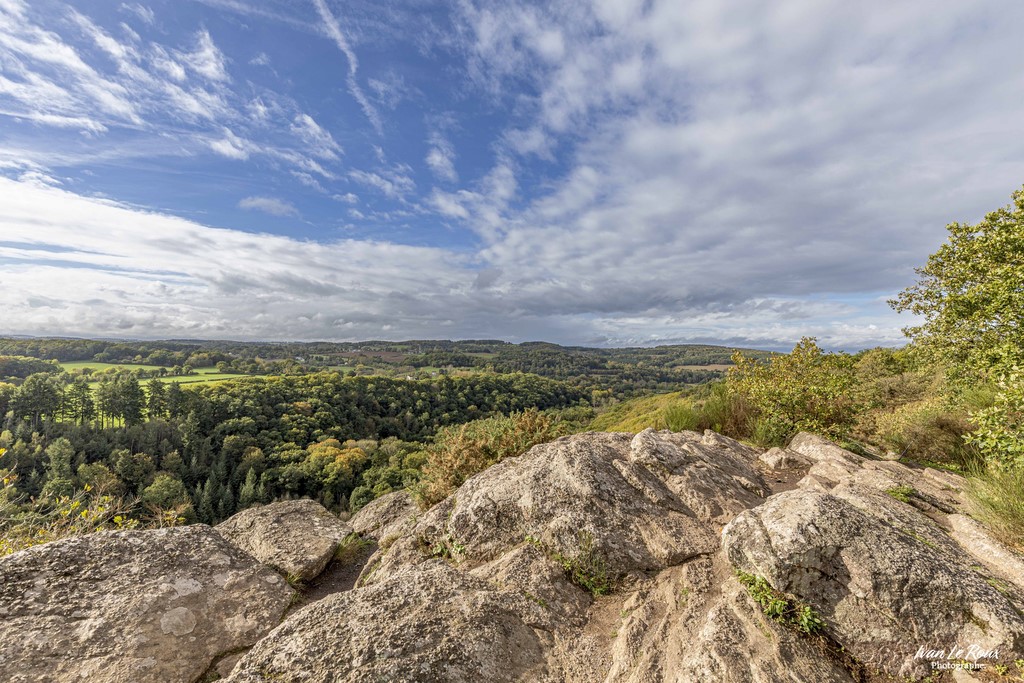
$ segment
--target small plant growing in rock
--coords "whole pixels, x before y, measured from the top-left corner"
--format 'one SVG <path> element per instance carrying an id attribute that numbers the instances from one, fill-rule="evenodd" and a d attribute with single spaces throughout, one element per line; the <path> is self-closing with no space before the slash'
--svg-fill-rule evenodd
<path id="1" fill-rule="evenodd" d="M 363 551 L 372 546 L 373 542 L 363 538 L 358 533 L 349 533 L 339 544 L 334 555 L 334 560 L 346 565 L 364 552 Z"/>
<path id="2" fill-rule="evenodd" d="M 737 571 L 737 577 L 744 586 L 751 597 L 761 608 L 764 614 L 774 621 L 795 629 L 806 635 L 814 635 L 819 633 L 824 629 L 825 623 L 811 607 L 783 594 L 772 587 L 764 577 L 757 576 L 741 571 Z"/>
<path id="3" fill-rule="evenodd" d="M 422 551 L 431 558 L 439 558 L 451 560 L 457 562 L 464 558 L 466 553 L 466 549 L 465 545 L 459 542 L 449 533 L 439 538 L 431 545 L 427 539 L 420 537 L 419 544 Z"/>
<path id="4" fill-rule="evenodd" d="M 556 555 L 555 559 L 562 565 L 568 577 L 572 582 L 596 596 L 605 595 L 611 591 L 611 582 L 608 572 L 607 564 L 594 547 L 594 539 L 591 533 L 584 531 L 579 533 L 579 550 L 572 558 L 561 555 Z"/>
<path id="5" fill-rule="evenodd" d="M 909 503 L 911 498 L 916 492 L 913 487 L 906 485 L 903 485 L 888 489 L 885 492 L 892 497 L 897 500 L 904 503 Z"/>

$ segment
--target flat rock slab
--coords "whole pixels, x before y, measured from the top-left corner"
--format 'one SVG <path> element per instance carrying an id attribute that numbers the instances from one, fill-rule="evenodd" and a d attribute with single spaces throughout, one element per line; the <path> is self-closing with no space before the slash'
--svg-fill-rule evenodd
<path id="1" fill-rule="evenodd" d="M 278 624 L 294 593 L 280 576 L 238 550 L 207 525 L 171 529 L 98 533 L 36 546 L 0 559 L 0 676 L 9 683 L 57 683 L 67 681 L 98 683 L 192 683 L 222 654 L 250 646 Z"/>
<path id="2" fill-rule="evenodd" d="M 306 582 L 319 575 L 333 556 L 339 544 L 353 530 L 317 502 L 307 499 L 278 502 L 241 511 L 215 528 L 231 543 L 260 561 L 285 575 Z"/>

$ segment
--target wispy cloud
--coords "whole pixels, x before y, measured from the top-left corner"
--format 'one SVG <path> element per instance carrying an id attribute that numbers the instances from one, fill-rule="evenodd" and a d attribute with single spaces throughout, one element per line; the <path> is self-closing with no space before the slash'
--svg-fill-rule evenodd
<path id="1" fill-rule="evenodd" d="M 153 25 L 155 22 L 155 14 L 152 9 L 144 6 L 140 3 L 122 3 L 119 8 L 123 11 L 129 12 L 134 15 L 148 25 Z"/>
<path id="2" fill-rule="evenodd" d="M 218 154 L 227 158 L 237 160 L 247 160 L 253 152 L 258 151 L 258 147 L 253 143 L 238 136 L 231 130 L 224 128 L 222 137 L 215 139 L 207 140 L 211 149 Z"/>
<path id="3" fill-rule="evenodd" d="M 208 80 L 218 82 L 230 81 L 226 66 L 226 60 L 223 54 L 215 44 L 209 32 L 204 29 L 198 32 L 195 37 L 195 46 L 191 51 L 178 53 L 179 58 L 194 71 Z"/>
<path id="4" fill-rule="evenodd" d="M 345 56 L 348 67 L 346 82 L 350 93 L 360 106 L 369 121 L 379 135 L 383 135 L 383 126 L 379 114 L 367 98 L 355 77 L 358 70 L 358 60 L 347 39 L 341 29 L 338 21 L 332 13 L 324 0 L 312 0 L 315 7 L 322 21 L 325 33 Z"/>
<path id="5" fill-rule="evenodd" d="M 258 196 L 252 196 L 241 199 L 237 206 L 242 209 L 259 211 L 276 216 L 283 217 L 298 216 L 299 212 L 293 205 L 279 198 Z"/>
<path id="6" fill-rule="evenodd" d="M 291 126 L 291 131 L 305 141 L 311 148 L 313 154 L 320 157 L 330 159 L 337 159 L 342 150 L 331 134 L 323 128 L 308 114 L 303 113 L 296 116 Z"/>
<path id="7" fill-rule="evenodd" d="M 348 177 L 368 187 L 374 188 L 392 199 L 400 199 L 415 190 L 415 183 L 412 178 L 408 176 L 404 169 L 397 170 L 382 170 L 378 173 L 359 170 L 349 171 Z"/>

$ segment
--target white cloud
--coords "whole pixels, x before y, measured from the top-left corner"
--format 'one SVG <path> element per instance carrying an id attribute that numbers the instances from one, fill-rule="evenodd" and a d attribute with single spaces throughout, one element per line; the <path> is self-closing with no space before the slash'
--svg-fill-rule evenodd
<path id="1" fill-rule="evenodd" d="M 0 257 L 6 261 L 0 304 L 5 312 L 5 332 L 17 334 L 50 331 L 89 335 L 157 338 L 183 335 L 226 338 L 379 338 L 385 324 L 394 329 L 425 332 L 438 320 L 449 318 L 448 306 L 458 301 L 474 275 L 455 257 L 439 249 L 354 240 L 319 243 L 271 235 L 210 228 L 186 220 L 132 209 L 115 203 L 86 198 L 58 189 L 0 179 L 0 234 L 5 235 Z M 49 300 L 49 305 L 32 308 L 30 300 Z M 230 254 L 230 258 L 209 259 L 210 254 Z"/>
<path id="2" fill-rule="evenodd" d="M 455 153 L 454 148 L 448 140 L 441 135 L 436 133 L 430 136 L 430 147 L 425 160 L 428 166 L 437 177 L 448 182 L 455 182 L 459 179 L 454 165 Z"/>
<path id="3" fill-rule="evenodd" d="M 75 10 L 70 10 L 72 20 L 79 25 L 83 31 L 94 43 L 98 47 L 121 65 L 136 55 L 133 46 L 121 44 L 97 26 L 89 19 Z"/>
<path id="4" fill-rule="evenodd" d="M 223 131 L 223 137 L 218 139 L 208 140 L 209 147 L 218 154 L 227 158 L 237 160 L 247 160 L 252 153 L 259 150 L 253 143 L 238 136 L 230 130 L 225 128 Z"/>
<path id="5" fill-rule="evenodd" d="M 366 186 L 374 188 L 392 199 L 399 199 L 415 190 L 415 183 L 407 173 L 407 169 L 399 169 L 395 170 L 382 170 L 378 173 L 355 170 L 349 172 L 348 177 Z"/>
<path id="6" fill-rule="evenodd" d="M 469 211 L 460 203 L 459 198 L 455 195 L 435 190 L 432 196 L 430 202 L 439 213 L 448 217 L 466 220 L 470 217 Z"/>
<path id="7" fill-rule="evenodd" d="M 225 82 L 230 80 L 226 67 L 226 59 L 220 49 L 215 45 L 211 36 L 205 29 L 198 32 L 195 37 L 195 46 L 190 52 L 178 52 L 179 58 L 195 72 L 210 81 Z"/>
<path id="8" fill-rule="evenodd" d="M 133 14 L 145 23 L 152 26 L 155 22 L 155 14 L 152 9 L 144 6 L 140 3 L 121 3 L 120 10 L 129 12 Z"/>
<path id="9" fill-rule="evenodd" d="M 171 79 L 177 83 L 183 83 L 187 78 L 187 74 L 183 65 L 174 59 L 160 46 L 154 46 L 153 51 L 152 64 L 161 74 Z"/>
<path id="10" fill-rule="evenodd" d="M 299 212 L 293 205 L 288 202 L 278 198 L 258 196 L 250 196 L 239 201 L 238 207 L 247 210 L 255 210 L 281 217 L 298 216 Z"/>
<path id="11" fill-rule="evenodd" d="M 327 191 L 318 180 L 308 173 L 296 171 L 292 171 L 291 174 L 294 177 L 303 185 L 322 193 L 327 193 Z"/>
<path id="12" fill-rule="evenodd" d="M 291 126 L 291 131 L 307 143 L 314 155 L 328 159 L 337 159 L 342 150 L 331 134 L 320 126 L 312 117 L 302 112 L 296 116 Z"/>

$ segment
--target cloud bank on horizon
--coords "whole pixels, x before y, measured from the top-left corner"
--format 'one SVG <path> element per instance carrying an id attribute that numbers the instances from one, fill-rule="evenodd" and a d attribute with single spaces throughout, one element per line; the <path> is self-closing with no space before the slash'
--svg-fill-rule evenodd
<path id="1" fill-rule="evenodd" d="M 1024 182 L 1024 52 L 1018 35 L 1024 4 L 1011 1 L 866 3 L 675 0 L 524 3 L 330 0 L 164 0 L 83 5 L 52 0 L 0 0 L 0 334 L 331 340 L 477 337 L 618 345 L 716 341 L 782 349 L 807 334 L 840 349 L 901 343 L 903 319 L 885 306 L 943 239 L 950 220 L 978 220 Z"/>

